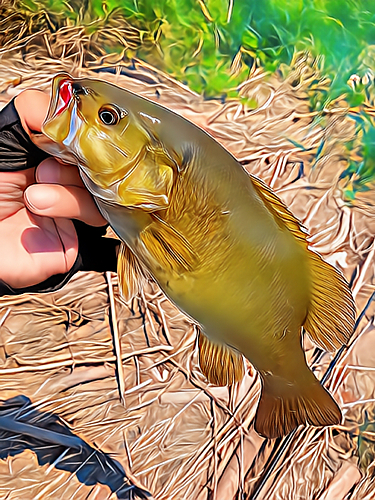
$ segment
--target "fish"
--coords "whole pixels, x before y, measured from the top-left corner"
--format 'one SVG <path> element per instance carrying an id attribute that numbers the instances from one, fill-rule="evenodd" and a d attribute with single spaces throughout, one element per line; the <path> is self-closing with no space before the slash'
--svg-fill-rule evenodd
<path id="1" fill-rule="evenodd" d="M 260 435 L 271 439 L 286 435 L 300 425 L 327 426 L 340 424 L 342 416 L 338 404 L 317 379 L 307 365 L 301 343 L 303 327 L 317 345 L 325 350 L 335 350 L 349 342 L 354 327 L 355 309 L 349 285 L 341 273 L 309 248 L 306 229 L 270 188 L 256 176 L 248 174 L 236 158 L 205 131 L 167 108 L 108 82 L 87 78 L 76 79 L 65 73 L 54 77 L 50 107 L 41 130 L 49 142 L 43 148 L 51 154 L 78 165 L 81 176 L 102 214 L 122 242 L 118 257 L 118 275 L 122 295 L 126 301 L 137 295 L 148 280 L 155 280 L 170 300 L 199 326 L 198 350 L 200 367 L 208 382 L 222 386 L 238 383 L 245 373 L 244 355 L 258 371 L 261 382 L 261 392 L 254 423 L 255 429 Z"/>

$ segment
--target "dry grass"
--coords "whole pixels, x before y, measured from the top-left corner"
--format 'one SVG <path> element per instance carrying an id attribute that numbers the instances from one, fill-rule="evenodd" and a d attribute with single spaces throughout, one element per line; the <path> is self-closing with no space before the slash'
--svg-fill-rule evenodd
<path id="1" fill-rule="evenodd" d="M 152 285 L 128 305 L 119 300 L 116 276 L 79 272 L 63 290 L 47 295 L 28 295 L 0 298 L 0 384 L 2 396 L 1 415 L 14 428 L 0 433 L 0 498 L 132 498 L 118 491 L 129 481 L 151 492 L 155 499 L 228 500 L 242 498 L 326 500 L 331 498 L 361 500 L 373 498 L 375 387 L 374 304 L 369 302 L 352 343 L 334 367 L 326 384 L 343 408 L 344 424 L 332 429 L 300 428 L 288 441 L 279 460 L 272 459 L 280 443 L 262 440 L 251 427 L 260 384 L 252 367 L 240 385 L 229 390 L 207 385 L 197 366 L 195 327 Z M 166 105 L 206 129 L 240 159 L 249 171 L 261 177 L 279 194 L 310 231 L 311 246 L 327 260 L 340 268 L 351 283 L 359 312 L 364 309 L 374 289 L 374 206 L 369 195 L 348 205 L 343 199 L 341 173 L 349 164 L 344 142 L 355 138 L 355 125 L 339 102 L 321 117 L 310 113 L 303 80 L 296 89 L 289 80 L 282 81 L 256 70 L 242 88 L 243 96 L 257 96 L 259 107 L 251 111 L 238 101 L 206 101 L 182 85 L 139 61 L 127 66 L 116 56 L 97 58 L 91 55 L 80 28 L 65 28 L 49 39 L 38 35 L 1 51 L 0 94 L 3 103 L 26 87 L 48 88 L 52 76 L 59 71 L 68 71 L 75 76 L 99 76 Z M 318 377 L 322 377 L 332 358 L 305 339 L 306 357 Z M 266 482 L 264 472 L 272 461 L 272 469 Z M 17 425 L 29 423 L 28 434 Z M 309 67 L 307 58 L 296 71 Z"/>

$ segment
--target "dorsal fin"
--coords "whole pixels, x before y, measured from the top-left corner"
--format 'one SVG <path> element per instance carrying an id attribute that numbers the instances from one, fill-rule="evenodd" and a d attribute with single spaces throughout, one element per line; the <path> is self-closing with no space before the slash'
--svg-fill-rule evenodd
<path id="1" fill-rule="evenodd" d="M 207 338 L 204 334 L 200 333 L 198 341 L 199 347 L 199 363 L 202 371 L 210 383 L 220 386 L 231 385 L 240 381 L 244 375 L 244 362 L 241 354 L 224 344 L 213 342 Z"/>
<path id="2" fill-rule="evenodd" d="M 312 271 L 313 285 L 311 302 L 305 322 L 304 327 L 316 344 L 326 350 L 335 350 L 347 344 L 353 332 L 355 320 L 355 306 L 351 291 L 344 277 L 332 266 L 323 261 L 320 256 L 310 251 L 310 259 L 312 266 Z"/>
<path id="3" fill-rule="evenodd" d="M 306 242 L 307 235 L 302 225 L 281 200 L 262 180 L 252 175 L 249 176 L 258 195 L 266 206 L 269 211 L 273 216 L 279 226 L 283 228 L 287 227 L 291 233 L 295 236 L 296 239 L 304 243 L 307 249 L 307 240 Z"/>
<path id="4" fill-rule="evenodd" d="M 307 234 L 303 231 L 303 227 L 300 223 L 271 189 L 262 181 L 256 177 L 250 176 L 257 193 L 280 227 L 287 228 L 301 244 L 305 247 L 308 252 L 310 260 L 312 284 L 312 291 L 308 314 L 305 321 L 304 326 L 307 331 L 316 344 L 327 350 L 334 350 L 347 343 L 353 332 L 355 317 L 355 310 L 354 301 L 348 284 L 345 279 L 336 268 L 325 262 L 319 255 L 308 249 Z"/>
<path id="5" fill-rule="evenodd" d="M 117 266 L 119 285 L 120 292 L 125 301 L 128 302 L 142 290 L 148 278 L 147 271 L 146 272 L 138 259 L 129 248 L 129 247 L 122 242 L 120 248 L 118 256 Z"/>

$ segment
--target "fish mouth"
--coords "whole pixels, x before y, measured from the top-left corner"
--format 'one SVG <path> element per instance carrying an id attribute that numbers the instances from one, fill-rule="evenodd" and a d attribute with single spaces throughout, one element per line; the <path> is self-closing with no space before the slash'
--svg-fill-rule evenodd
<path id="1" fill-rule="evenodd" d="M 52 96 L 49 109 L 44 124 L 52 120 L 58 116 L 69 107 L 70 104 L 75 98 L 73 90 L 73 79 L 68 73 L 62 73 L 55 76 L 53 80 L 52 89 Z"/>
<path id="2" fill-rule="evenodd" d="M 70 163 L 76 164 L 79 161 L 77 156 L 70 146 L 75 132 L 77 129 L 77 113 L 76 106 L 78 99 L 75 88 L 75 81 L 68 73 L 60 73 L 54 77 L 52 84 L 52 92 L 49 109 L 46 117 L 42 125 L 42 131 L 43 135 L 49 141 L 43 141 L 38 144 L 43 150 L 50 154 Z M 71 123 L 74 117 L 75 122 Z"/>

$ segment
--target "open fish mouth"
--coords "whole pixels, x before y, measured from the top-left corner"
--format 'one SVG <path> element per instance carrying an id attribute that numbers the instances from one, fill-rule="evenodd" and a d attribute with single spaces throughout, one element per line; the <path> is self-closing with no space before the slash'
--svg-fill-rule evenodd
<path id="1" fill-rule="evenodd" d="M 46 122 L 49 121 L 58 116 L 67 109 L 74 98 L 73 82 L 71 76 L 64 73 L 56 76 L 53 81 L 52 92 L 52 96 L 49 110 L 47 115 Z"/>
<path id="2" fill-rule="evenodd" d="M 42 126 L 42 132 L 49 140 L 49 142 L 41 145 L 44 150 L 50 154 L 70 163 L 76 164 L 78 161 L 79 153 L 74 146 L 74 142 L 75 136 L 80 127 L 82 120 L 77 113 L 77 104 L 79 100 L 79 89 L 83 92 L 82 88 L 68 73 L 60 73 L 53 79 L 52 88 L 52 94 L 49 109 L 45 120 Z"/>

